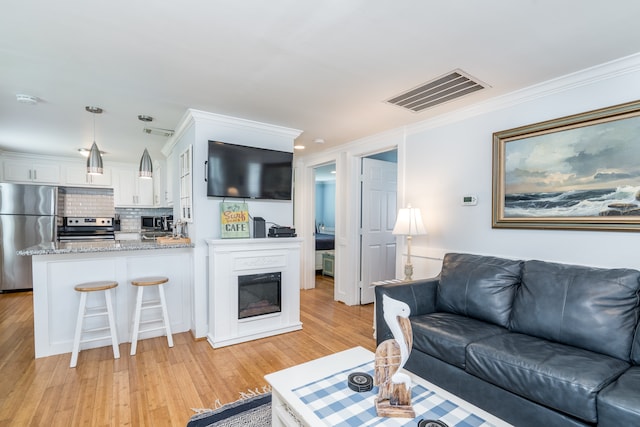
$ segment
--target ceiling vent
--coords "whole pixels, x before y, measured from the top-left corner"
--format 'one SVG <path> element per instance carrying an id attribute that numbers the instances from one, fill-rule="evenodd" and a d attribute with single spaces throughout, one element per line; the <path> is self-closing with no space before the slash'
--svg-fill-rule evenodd
<path id="1" fill-rule="evenodd" d="M 457 68 L 456 70 L 394 97 L 385 102 L 416 112 L 442 104 L 485 88 L 489 86 L 482 83 Z"/>
<path id="2" fill-rule="evenodd" d="M 147 134 L 169 137 L 173 136 L 174 132 L 174 130 L 158 128 L 150 127 L 143 127 L 143 132 Z"/>

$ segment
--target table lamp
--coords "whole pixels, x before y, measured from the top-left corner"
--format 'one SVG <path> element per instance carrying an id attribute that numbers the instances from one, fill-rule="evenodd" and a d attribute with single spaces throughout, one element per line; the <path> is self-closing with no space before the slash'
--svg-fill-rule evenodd
<path id="1" fill-rule="evenodd" d="M 410 204 L 405 208 L 401 208 L 398 213 L 396 222 L 392 234 L 397 235 L 405 235 L 407 238 L 407 260 L 404 269 L 405 276 L 404 280 L 412 280 L 413 268 L 411 261 L 411 244 L 412 236 L 427 234 L 426 230 L 422 221 L 421 213 L 418 208 L 412 208 Z"/>

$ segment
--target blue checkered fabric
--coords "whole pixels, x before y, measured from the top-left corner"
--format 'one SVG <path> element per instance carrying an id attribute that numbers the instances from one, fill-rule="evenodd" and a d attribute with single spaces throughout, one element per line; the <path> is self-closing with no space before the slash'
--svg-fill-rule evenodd
<path id="1" fill-rule="evenodd" d="M 294 394 L 304 403 L 328 426 L 352 426 L 356 427 L 369 426 L 416 426 L 420 419 L 433 419 L 442 421 L 451 427 L 488 427 L 494 425 L 421 385 L 414 384 L 412 390 L 412 405 L 416 414 L 416 419 L 402 418 L 386 418 L 378 417 L 375 408 L 375 400 L 378 390 L 377 386 L 368 392 L 355 392 L 348 387 L 348 375 L 353 372 L 365 372 L 373 376 L 374 364 L 373 361 L 348 369 L 293 390 Z"/>

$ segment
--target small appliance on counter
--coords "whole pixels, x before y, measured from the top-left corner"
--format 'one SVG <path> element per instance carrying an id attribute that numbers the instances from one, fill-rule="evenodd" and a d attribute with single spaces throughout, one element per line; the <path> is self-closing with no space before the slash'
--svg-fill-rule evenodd
<path id="1" fill-rule="evenodd" d="M 141 216 L 141 230 L 146 231 L 160 231 L 171 232 L 173 228 L 173 215 L 168 215 L 164 216 Z"/>
<path id="2" fill-rule="evenodd" d="M 296 237 L 297 235 L 295 231 L 295 228 L 279 226 L 273 226 L 269 228 L 269 230 L 268 237 Z"/>
<path id="3" fill-rule="evenodd" d="M 168 215 L 164 216 L 141 216 L 141 240 L 155 240 L 159 237 L 171 236 L 173 233 L 173 215 Z"/>

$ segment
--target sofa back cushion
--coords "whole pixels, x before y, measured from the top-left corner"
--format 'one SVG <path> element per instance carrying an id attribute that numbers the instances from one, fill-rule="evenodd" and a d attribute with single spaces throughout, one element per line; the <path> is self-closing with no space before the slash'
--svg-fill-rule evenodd
<path id="1" fill-rule="evenodd" d="M 612 356 L 629 362 L 635 328 L 638 318 L 638 296 L 640 272 L 629 269 L 607 269 L 559 264 L 533 260 L 524 262 L 522 282 L 515 297 L 510 328 L 513 331 L 535 336 Z"/>
<path id="2" fill-rule="evenodd" d="M 479 255 L 450 253 L 445 255 L 441 272 L 437 298 L 437 310 L 441 311 L 463 315 L 506 327 L 509 323 L 509 319 L 516 288 L 520 282 L 522 261 L 505 259 Z"/>

